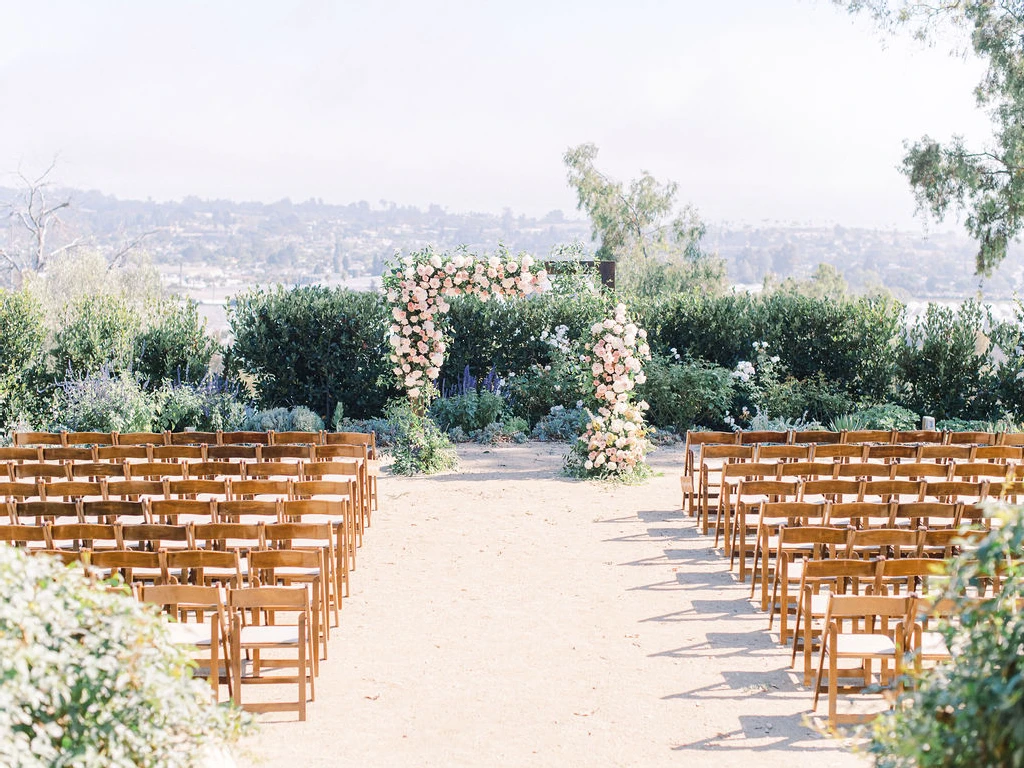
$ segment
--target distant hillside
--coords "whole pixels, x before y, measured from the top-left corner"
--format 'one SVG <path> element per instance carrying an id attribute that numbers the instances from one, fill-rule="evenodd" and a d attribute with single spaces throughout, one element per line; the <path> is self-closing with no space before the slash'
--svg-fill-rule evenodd
<path id="1" fill-rule="evenodd" d="M 173 202 L 122 200 L 94 191 L 64 190 L 50 193 L 69 197 L 73 203 L 64 216 L 60 235 L 65 238 L 84 237 L 93 247 L 110 252 L 146 232 L 142 246 L 172 282 L 191 293 L 216 295 L 217 287 L 273 283 L 351 282 L 367 285 L 369 277 L 380 275 L 385 261 L 396 249 L 409 250 L 431 244 L 442 249 L 464 244 L 473 249 L 491 250 L 498 244 L 544 256 L 557 244 L 578 241 L 591 248 L 589 223 L 554 210 L 542 218 L 481 213 L 451 213 L 436 205 L 426 210 L 386 202 L 331 205 L 317 199 L 295 204 L 286 199 L 271 204 L 190 198 Z M 978 293 L 979 281 L 973 274 L 973 244 L 961 234 L 937 233 L 927 238 L 916 232 L 767 224 L 759 226 L 710 225 L 706 244 L 727 259 L 730 279 L 736 284 L 760 285 L 766 275 L 806 277 L 822 262 L 836 265 L 855 290 L 882 285 L 904 297 L 959 298 Z M 981 284 L 985 298 L 1009 298 L 1024 286 L 1024 268 L 1017 252 L 994 277 Z M 0 188 L 0 202 L 14 198 L 14 190 Z"/>

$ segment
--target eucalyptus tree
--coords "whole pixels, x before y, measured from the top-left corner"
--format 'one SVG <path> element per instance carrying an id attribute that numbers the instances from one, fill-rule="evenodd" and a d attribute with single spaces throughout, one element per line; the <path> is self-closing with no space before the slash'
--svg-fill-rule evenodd
<path id="1" fill-rule="evenodd" d="M 954 52 L 964 54 L 971 52 L 987 64 L 986 72 L 974 91 L 978 106 L 988 112 L 992 126 L 992 140 L 984 146 L 967 146 L 963 138 L 956 135 L 943 142 L 926 135 L 916 141 L 907 143 L 901 169 L 910 182 L 920 210 L 941 219 L 951 210 L 963 213 L 966 229 L 977 242 L 976 273 L 987 276 L 1005 259 L 1009 243 L 1017 239 L 1024 227 L 1024 0 L 833 0 L 850 11 L 868 13 L 888 32 L 906 31 L 915 38 L 930 43 L 952 39 Z"/>

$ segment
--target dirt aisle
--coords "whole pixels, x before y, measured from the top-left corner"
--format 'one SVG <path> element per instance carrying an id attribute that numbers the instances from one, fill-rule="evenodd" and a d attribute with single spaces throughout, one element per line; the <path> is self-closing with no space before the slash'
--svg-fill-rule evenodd
<path id="1" fill-rule="evenodd" d="M 766 633 L 766 620 L 746 599 L 749 588 L 734 583 L 723 561 L 678 510 L 682 449 L 661 449 L 651 458 L 662 475 L 637 488 L 571 481 L 557 476 L 564 447 L 532 443 L 522 446 L 460 448 L 461 472 L 433 478 L 383 478 L 381 506 L 353 574 L 353 595 L 346 603 L 305 724 L 290 715 L 265 719 L 259 736 L 249 741 L 253 766 L 306 766 L 743 766 L 775 764 L 785 751 L 805 754 L 838 766 L 867 764 L 800 724 L 812 697 L 788 671 L 789 654 Z"/>

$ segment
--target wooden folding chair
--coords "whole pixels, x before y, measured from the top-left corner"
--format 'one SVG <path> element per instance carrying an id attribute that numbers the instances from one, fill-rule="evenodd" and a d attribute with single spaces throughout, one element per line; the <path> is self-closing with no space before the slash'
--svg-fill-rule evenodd
<path id="1" fill-rule="evenodd" d="M 11 545 L 18 546 L 30 551 L 37 550 L 54 550 L 49 533 L 50 523 L 38 525 L 6 524 L 0 524 L 0 541 Z"/>
<path id="2" fill-rule="evenodd" d="M 255 460 L 259 462 L 304 461 L 314 460 L 313 449 L 312 445 L 285 444 L 281 445 L 257 446 Z"/>
<path id="3" fill-rule="evenodd" d="M 270 585 L 290 586 L 297 584 L 307 585 L 311 591 L 311 629 L 315 644 L 321 645 L 322 659 L 327 659 L 328 647 L 329 621 L 321 621 L 329 615 L 326 596 L 328 574 L 322 549 L 268 549 L 251 551 L 249 557 L 249 581 L 253 586 Z M 318 674 L 321 654 L 316 653 L 313 660 L 314 674 Z"/>
<path id="4" fill-rule="evenodd" d="M 40 463 L 44 461 L 41 447 L 26 447 L 0 446 L 0 462 L 9 463 Z"/>
<path id="5" fill-rule="evenodd" d="M 919 557 L 926 530 L 922 528 L 863 528 L 865 529 L 852 529 L 844 557 L 866 560 L 897 559 L 908 557 Z"/>
<path id="6" fill-rule="evenodd" d="M 806 430 L 802 431 L 794 431 L 790 433 L 790 442 L 794 444 L 813 444 L 817 445 L 834 444 L 840 443 L 842 438 L 843 433 L 823 430 Z"/>
<path id="7" fill-rule="evenodd" d="M 852 444 L 839 443 L 835 444 L 814 445 L 814 461 L 831 461 L 835 463 L 848 463 L 852 461 L 866 461 L 866 446 L 862 444 Z"/>
<path id="8" fill-rule="evenodd" d="M 217 446 L 213 445 L 205 447 L 206 455 L 206 460 L 215 461 L 254 461 L 258 459 L 258 453 L 259 447 L 254 445 L 231 444 L 229 445 Z"/>
<path id="9" fill-rule="evenodd" d="M 937 576 L 945 586 L 948 569 L 945 561 L 932 558 L 901 558 L 881 561 L 881 568 L 877 576 L 874 588 L 876 594 L 887 595 L 892 594 L 897 595 L 901 593 L 923 595 L 935 591 L 929 589 L 929 580 Z"/>
<path id="10" fill-rule="evenodd" d="M 750 430 L 739 432 L 739 442 L 744 445 L 767 444 L 787 444 L 791 442 L 789 431 L 769 430 Z"/>
<path id="11" fill-rule="evenodd" d="M 152 461 L 150 447 L 143 445 L 127 445 L 119 446 L 106 446 L 98 447 L 96 453 L 96 460 L 100 461 L 117 463 L 138 462 Z"/>
<path id="12" fill-rule="evenodd" d="M 185 550 L 179 549 L 165 551 L 166 570 L 169 581 L 180 583 L 191 583 L 207 586 L 218 584 L 222 586 L 237 588 L 243 585 L 243 576 L 239 553 L 235 550 L 227 551 L 215 551 L 204 549 Z"/>
<path id="13" fill-rule="evenodd" d="M 42 483 L 30 482 L 24 482 L 4 481 L 0 480 L 0 499 L 9 500 L 18 500 L 22 501 L 32 499 L 43 500 L 40 490 Z"/>
<path id="14" fill-rule="evenodd" d="M 772 556 L 776 554 L 779 531 L 784 526 L 823 526 L 827 524 L 828 508 L 825 503 L 810 503 L 795 501 L 765 502 L 760 506 L 759 525 L 755 541 L 750 598 L 753 599 L 760 574 L 762 585 L 761 609 L 766 611 L 768 604 L 768 579 L 771 572 L 770 561 Z"/>
<path id="15" fill-rule="evenodd" d="M 315 699 L 315 685 L 313 661 L 317 654 L 312 645 L 309 596 L 306 586 L 286 587 L 263 586 L 229 590 L 227 603 L 232 612 L 231 651 L 233 694 L 235 704 L 249 711 L 297 711 L 300 722 L 306 718 L 306 693 L 308 684 L 311 698 Z M 265 702 L 244 704 L 241 691 L 245 685 L 254 683 L 273 684 L 298 684 L 298 701 L 291 703 Z M 288 660 L 260 658 L 260 651 L 290 649 L 296 651 L 296 659 L 291 664 L 295 669 L 294 676 L 263 675 L 264 668 L 283 666 Z M 275 616 L 289 612 L 296 613 L 297 620 L 295 625 L 278 625 L 274 623 Z M 243 652 L 253 652 L 251 674 L 243 675 Z M 252 623 L 242 623 L 247 614 L 252 617 Z"/>
<path id="16" fill-rule="evenodd" d="M 177 446 L 186 445 L 211 445 L 220 444 L 218 432 L 200 432 L 196 431 L 176 432 L 168 432 L 165 433 L 164 444 Z"/>
<path id="17" fill-rule="evenodd" d="M 244 472 L 245 462 L 220 460 L 193 462 L 183 466 L 187 471 L 189 478 L 201 478 L 218 480 L 231 479 L 241 479 L 245 477 Z"/>
<path id="18" fill-rule="evenodd" d="M 722 467 L 726 464 L 748 463 L 753 461 L 755 446 L 725 445 L 705 445 L 701 451 L 698 465 L 695 470 L 696 474 L 697 489 L 696 493 L 698 512 L 703 532 L 706 536 L 709 528 L 709 518 L 712 496 L 720 502 L 721 492 Z"/>
<path id="19" fill-rule="evenodd" d="M 146 432 L 118 433 L 116 432 L 111 434 L 114 439 L 114 444 L 118 446 L 135 446 L 162 445 L 165 441 L 164 433 Z"/>
<path id="20" fill-rule="evenodd" d="M 118 499 L 136 501 L 144 499 L 161 498 L 165 495 L 165 487 L 162 480 L 133 480 L 121 481 L 116 480 L 105 483 L 106 498 L 113 500 Z"/>
<path id="21" fill-rule="evenodd" d="M 926 443 L 941 444 L 946 442 L 944 433 L 936 430 L 911 430 L 901 431 L 897 430 L 894 434 L 893 442 L 897 444 L 919 444 Z"/>
<path id="22" fill-rule="evenodd" d="M 74 501 L 87 499 L 92 500 L 101 500 L 107 497 L 106 481 L 57 480 L 49 482 L 39 482 L 38 487 L 38 494 L 41 500 L 53 500 Z"/>
<path id="23" fill-rule="evenodd" d="M 870 462 L 852 462 L 834 464 L 833 479 L 868 481 L 876 481 L 889 479 L 891 471 L 890 465 Z"/>
<path id="24" fill-rule="evenodd" d="M 58 446 L 54 447 L 45 447 L 41 448 L 41 458 L 42 462 L 65 463 L 78 461 L 85 462 L 91 462 L 96 460 L 98 452 L 95 446 L 91 447 L 81 447 L 83 446 L 71 447 Z"/>
<path id="25" fill-rule="evenodd" d="M 244 479 L 255 480 L 253 479 L 294 480 L 301 479 L 302 471 L 300 462 L 278 461 L 271 462 L 245 462 L 244 467 Z"/>
<path id="26" fill-rule="evenodd" d="M 14 445 L 18 447 L 31 446 L 56 446 L 65 445 L 62 433 L 38 432 L 15 432 L 13 435 Z"/>
<path id="27" fill-rule="evenodd" d="M 942 463 L 960 462 L 973 460 L 974 447 L 966 445 L 946 445 L 924 444 L 918 447 L 915 461 L 920 462 L 928 461 Z"/>
<path id="28" fill-rule="evenodd" d="M 952 474 L 955 464 L 947 464 L 931 462 L 894 463 L 891 468 L 891 478 L 895 480 L 907 479 L 920 481 L 921 480 L 934 482 L 953 479 Z"/>
<path id="29" fill-rule="evenodd" d="M 330 461 L 307 462 L 302 465 L 302 481 L 320 480 L 341 481 L 353 480 L 352 488 L 356 491 L 352 501 L 354 516 L 354 531 L 357 547 L 362 545 L 364 527 L 368 524 L 369 512 L 369 503 L 366 483 L 365 466 L 360 460 L 350 459 L 337 459 Z"/>
<path id="30" fill-rule="evenodd" d="M 231 480 L 191 479 L 165 481 L 164 494 L 166 498 L 191 499 L 205 501 L 215 501 L 230 498 L 232 491 Z"/>
<path id="31" fill-rule="evenodd" d="M 963 432 L 946 432 L 946 443 L 952 445 L 965 444 L 979 446 L 991 446 L 996 444 L 996 434 L 992 432 L 982 431 L 967 431 Z"/>
<path id="32" fill-rule="evenodd" d="M 765 444 L 755 446 L 755 450 L 753 460 L 757 462 L 792 462 L 796 461 L 807 462 L 814 461 L 815 445 L 789 445 Z"/>
<path id="33" fill-rule="evenodd" d="M 196 548 L 191 524 L 176 525 L 156 523 L 134 523 L 120 526 L 121 539 L 123 547 L 143 551 L 158 551 L 162 549 L 168 551 L 190 549 Z"/>
<path id="34" fill-rule="evenodd" d="M 270 431 L 269 436 L 269 443 L 273 446 L 296 445 L 315 445 L 325 443 L 324 432 L 284 431 Z M 335 433 L 339 435 L 346 435 L 349 433 Z M 372 435 L 366 435 L 367 439 Z"/>
<path id="35" fill-rule="evenodd" d="M 797 526 L 781 525 L 775 543 L 776 567 L 773 575 L 771 598 L 767 600 L 767 589 L 764 590 L 764 609 L 769 611 L 769 631 L 772 627 L 776 610 L 780 613 L 780 644 L 788 643 L 789 633 L 788 622 L 791 608 L 797 608 L 790 594 L 791 587 L 797 588 L 802 580 L 803 570 L 807 563 L 828 557 L 834 559 L 847 545 L 850 528 L 822 526 Z M 767 586 L 767 577 L 761 584 Z M 799 601 L 799 591 L 794 595 Z"/>
<path id="36" fill-rule="evenodd" d="M 89 521 L 113 523 L 117 522 L 126 523 L 147 523 L 152 522 L 147 502 L 141 501 L 115 500 L 85 500 L 80 503 L 80 516 L 85 521 Z"/>
<path id="37" fill-rule="evenodd" d="M 252 431 L 236 431 L 232 432 L 224 432 L 220 433 L 218 444 L 222 445 L 243 444 L 254 445 L 268 445 L 270 441 L 270 436 L 268 432 Z"/>
<path id="38" fill-rule="evenodd" d="M 155 462 L 145 462 L 129 463 L 124 465 L 126 480 L 162 480 L 166 478 L 185 478 L 185 465 L 169 461 L 157 461 Z"/>
<path id="39" fill-rule="evenodd" d="M 307 550 L 319 552 L 322 556 L 324 578 L 323 583 L 323 593 L 326 636 L 329 640 L 331 626 L 330 619 L 333 615 L 334 627 L 339 625 L 339 614 L 342 597 L 334 530 L 331 522 L 307 522 L 318 515 L 310 515 L 300 522 L 289 522 L 270 524 L 265 527 L 265 534 L 268 547 L 272 549 L 295 550 Z"/>
<path id="40" fill-rule="evenodd" d="M 9 479 L 13 481 L 24 480 L 36 481 L 46 479 L 72 481 L 71 464 L 39 463 L 8 464 Z"/>
<path id="41" fill-rule="evenodd" d="M 894 434 L 895 430 L 878 430 L 867 429 L 863 430 L 849 430 L 843 432 L 842 442 L 848 444 L 885 444 L 894 442 Z"/>
<path id="42" fill-rule="evenodd" d="M 897 463 L 904 461 L 913 461 L 917 455 L 917 448 L 910 445 L 870 444 L 865 446 L 865 461 L 888 464 Z"/>
<path id="43" fill-rule="evenodd" d="M 894 527 L 921 528 L 931 529 L 940 528 L 957 528 L 962 509 L 961 503 L 923 502 L 913 502 L 897 504 L 893 519 Z"/>
<path id="44" fill-rule="evenodd" d="M 85 479 L 91 481 L 97 481 L 104 478 L 126 479 L 125 464 L 114 462 L 78 462 L 71 464 L 71 474 L 74 479 Z"/>
<path id="45" fill-rule="evenodd" d="M 754 480 L 750 481 L 743 479 L 738 484 L 735 500 L 736 506 L 736 524 L 732 531 L 733 537 L 730 555 L 730 570 L 738 553 L 739 559 L 739 581 L 745 581 L 748 551 L 753 555 L 753 549 L 748 547 L 747 534 L 752 533 L 756 535 L 760 522 L 760 509 L 763 502 L 780 501 L 796 501 L 799 494 L 799 483 L 774 480 Z"/>
<path id="46" fill-rule="evenodd" d="M 686 436 L 683 473 L 680 478 L 683 495 L 683 508 L 688 510 L 691 517 L 697 515 L 696 498 L 697 479 L 694 470 L 704 446 L 715 444 L 729 444 L 738 445 L 740 440 L 739 433 L 733 432 L 713 432 L 691 431 L 687 430 Z"/>
<path id="47" fill-rule="evenodd" d="M 851 502 L 849 503 L 835 503 L 831 505 L 829 515 L 830 524 L 838 526 L 852 526 L 859 529 L 878 527 L 889 528 L 893 527 L 894 503 L 886 502 Z"/>
<path id="48" fill-rule="evenodd" d="M 175 525 L 189 522 L 194 523 L 212 522 L 216 520 L 216 502 L 211 501 L 187 499 L 168 499 L 153 499 L 149 501 L 151 521 Z"/>
<path id="49" fill-rule="evenodd" d="M 324 514 L 334 527 L 336 539 L 335 545 L 338 562 L 337 571 L 344 586 L 344 596 L 350 596 L 349 573 L 355 569 L 356 548 L 355 525 L 355 509 L 353 501 L 356 497 L 356 480 L 350 479 L 343 481 L 300 481 L 292 485 L 293 500 L 315 500 L 332 502 L 328 507 L 301 507 L 286 503 L 282 509 L 282 516 L 285 521 L 303 519 L 308 510 L 313 514 Z"/>
<path id="50" fill-rule="evenodd" d="M 872 682 L 871 663 L 876 660 L 881 662 L 881 681 L 884 685 L 893 678 L 899 687 L 904 653 L 908 646 L 908 638 L 912 633 L 916 596 L 896 597 L 846 595 L 830 595 L 825 617 L 817 677 L 815 684 L 814 707 L 816 711 L 827 660 L 829 721 L 831 728 L 841 723 L 863 722 L 872 718 L 860 715 L 839 715 L 838 710 L 839 678 L 859 678 L 861 688 L 867 688 Z M 854 660 L 860 663 L 855 669 L 839 669 L 840 660 Z M 888 672 L 891 664 L 894 671 Z"/>
<path id="51" fill-rule="evenodd" d="M 839 480 L 825 479 L 823 480 L 809 480 L 802 483 L 800 487 L 801 491 L 800 501 L 816 503 L 826 502 L 835 503 L 840 503 L 857 501 L 861 494 L 861 481 L 855 480 Z"/>
<path id="52" fill-rule="evenodd" d="M 204 445 L 152 445 L 148 450 L 149 455 L 147 460 L 151 462 L 162 462 L 185 463 L 196 461 L 200 462 L 206 460 L 208 447 Z"/>
<path id="53" fill-rule="evenodd" d="M 280 510 L 281 500 L 272 501 L 262 500 L 223 500 L 215 502 L 217 522 L 238 522 L 253 523 L 258 522 L 271 523 L 280 521 Z"/>
<path id="54" fill-rule="evenodd" d="M 1019 463 L 1024 460 L 1024 449 L 1020 446 L 988 445 L 990 446 L 976 446 L 971 451 L 970 462 L 981 462 L 985 461 L 995 463 L 1005 463 L 1012 462 Z"/>
<path id="55" fill-rule="evenodd" d="M 219 685 L 222 679 L 227 683 L 230 698 L 232 690 L 229 635 L 225 608 L 221 590 L 216 587 L 177 584 L 142 586 L 139 591 L 139 600 L 160 606 L 173 620 L 168 625 L 168 631 L 173 644 L 197 650 L 201 654 L 192 673 L 196 677 L 205 678 L 209 681 L 215 702 L 219 702 Z M 190 614 L 195 616 L 196 622 L 187 622 Z M 203 621 L 206 614 L 210 616 L 209 622 Z"/>
<path id="56" fill-rule="evenodd" d="M 733 521 L 733 500 L 740 480 L 775 479 L 778 472 L 778 465 L 774 463 L 739 462 L 734 464 L 724 464 L 721 469 L 720 497 L 716 512 L 714 545 L 716 549 L 721 535 L 726 554 L 730 554 L 732 545 L 731 536 Z"/>
<path id="57" fill-rule="evenodd" d="M 164 552 L 146 552 L 134 550 L 108 550 L 104 551 L 93 551 L 89 557 L 88 572 L 104 581 L 118 572 L 122 575 L 125 584 L 149 583 L 157 585 L 167 583 L 168 577 Z"/>
<path id="58" fill-rule="evenodd" d="M 80 502 L 34 501 L 14 501 L 7 504 L 10 521 L 15 524 L 29 524 L 29 521 L 40 526 L 44 521 L 52 523 L 64 523 L 83 522 L 80 510 Z"/>
<path id="59" fill-rule="evenodd" d="M 235 500 L 270 500 L 285 499 L 290 498 L 293 480 L 266 479 L 248 479 L 233 481 L 231 485 L 231 498 Z"/>
<path id="60" fill-rule="evenodd" d="M 63 550 L 90 550 L 95 551 L 123 549 L 122 525 L 116 523 L 112 524 L 102 523 L 71 523 L 48 525 L 49 539 L 48 548 Z"/>
<path id="61" fill-rule="evenodd" d="M 923 497 L 927 485 L 927 481 L 897 480 L 868 480 L 862 484 L 860 500 L 886 503 L 891 502 L 897 502 L 920 501 Z"/>

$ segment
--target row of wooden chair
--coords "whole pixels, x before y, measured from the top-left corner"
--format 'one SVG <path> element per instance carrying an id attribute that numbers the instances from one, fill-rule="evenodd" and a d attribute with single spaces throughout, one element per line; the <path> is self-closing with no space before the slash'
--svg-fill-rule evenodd
<path id="1" fill-rule="evenodd" d="M 60 446 L 64 447 L 83 446 L 197 446 L 258 445 L 267 446 L 297 444 L 302 445 L 363 444 L 371 446 L 376 459 L 375 433 L 331 432 L 323 430 L 317 432 L 297 431 L 222 431 L 210 432 L 188 431 L 175 432 L 170 430 L 161 432 L 134 432 L 130 433 L 110 432 L 12 432 L 12 440 L 15 446 Z"/>
<path id="2" fill-rule="evenodd" d="M 907 446 L 914 450 L 922 446 L 951 446 L 957 449 L 945 455 L 956 455 L 964 447 L 1024 447 L 1024 433 L 950 432 L 919 430 L 909 431 L 887 430 L 854 430 L 838 432 L 789 430 L 785 431 L 740 431 L 734 432 L 688 431 L 686 436 L 684 466 L 681 480 L 684 494 L 684 504 L 688 504 L 691 514 L 695 512 L 695 500 L 698 482 L 695 468 L 705 449 L 712 446 L 774 446 L 776 451 L 781 446 L 815 446 L 815 458 L 838 457 L 854 458 L 862 454 L 864 446 L 879 445 L 902 446 L 892 454 L 909 459 L 905 453 Z M 930 451 L 937 458 L 942 452 Z M 842 448 L 852 444 L 861 448 Z M 916 454 L 913 460 L 920 460 Z"/>
<path id="3" fill-rule="evenodd" d="M 68 446 L 64 447 L 30 446 L 0 447 L 0 461 L 20 463 L 65 462 L 112 462 L 207 461 L 245 461 L 267 462 L 297 459 L 313 461 L 348 457 L 373 459 L 372 446 L 345 444 L 310 444 L 257 445 L 239 444 L 215 445 L 189 445 Z"/>

